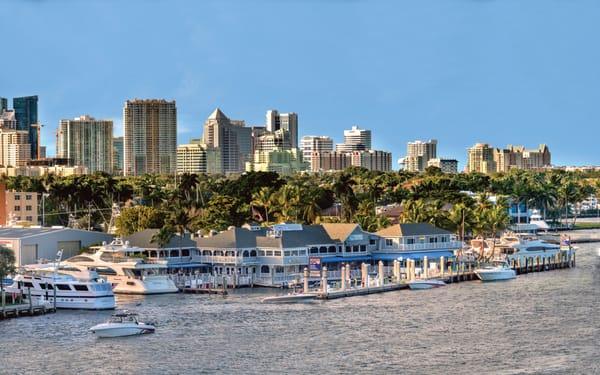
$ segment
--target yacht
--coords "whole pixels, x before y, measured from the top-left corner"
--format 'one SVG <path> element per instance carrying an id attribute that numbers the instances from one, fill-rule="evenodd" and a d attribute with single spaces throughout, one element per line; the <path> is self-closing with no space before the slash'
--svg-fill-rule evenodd
<path id="1" fill-rule="evenodd" d="M 485 281 L 492 281 L 507 280 L 516 278 L 516 271 L 510 268 L 507 262 L 495 262 L 491 264 L 474 270 L 474 272 L 480 280 Z"/>
<path id="2" fill-rule="evenodd" d="M 471 241 L 471 250 L 487 258 L 505 260 L 510 262 L 519 260 L 521 264 L 525 264 L 525 260 L 529 258 L 547 258 L 554 257 L 561 249 L 560 245 L 543 241 L 534 236 L 526 235 L 518 235 L 509 233 L 496 240 L 490 239 L 485 240 L 480 238 Z"/>
<path id="3" fill-rule="evenodd" d="M 114 314 L 113 314 L 109 321 L 94 326 L 90 328 L 90 331 L 100 338 L 119 337 L 137 335 L 149 333 L 153 333 L 155 330 L 154 324 L 139 322 L 135 313 L 123 312 L 119 312 Z"/>
<path id="4" fill-rule="evenodd" d="M 161 294 L 178 292 L 178 288 L 167 274 L 167 266 L 166 261 L 150 261 L 145 258 L 143 249 L 129 246 L 129 242 L 123 242 L 119 237 L 108 244 L 104 243 L 92 254 L 82 254 L 69 258 L 64 263 L 68 265 L 83 266 L 90 270 L 94 270 L 110 282 L 115 293 L 128 294 Z"/>
<path id="5" fill-rule="evenodd" d="M 93 310 L 114 309 L 116 305 L 113 291 L 109 282 L 99 276 L 97 272 L 80 267 L 56 264 L 35 264 L 23 266 L 13 280 L 13 284 L 5 289 L 10 293 L 22 293 L 26 296 L 31 295 L 32 301 L 53 303 L 56 296 L 56 307 L 63 309 L 86 309 Z"/>

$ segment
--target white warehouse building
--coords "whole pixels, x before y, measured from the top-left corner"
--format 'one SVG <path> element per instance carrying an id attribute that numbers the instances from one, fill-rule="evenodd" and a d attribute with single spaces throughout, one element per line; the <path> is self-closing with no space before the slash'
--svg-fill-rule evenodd
<path id="1" fill-rule="evenodd" d="M 104 241 L 110 242 L 113 239 L 111 235 L 101 232 L 88 231 L 61 227 L 31 227 L 27 228 L 0 228 L 0 245 L 12 249 L 15 254 L 17 267 L 27 264 L 37 263 L 41 259 L 54 260 L 59 250 L 63 250 L 63 259 L 79 254 L 80 250 L 84 247 L 101 244 Z"/>

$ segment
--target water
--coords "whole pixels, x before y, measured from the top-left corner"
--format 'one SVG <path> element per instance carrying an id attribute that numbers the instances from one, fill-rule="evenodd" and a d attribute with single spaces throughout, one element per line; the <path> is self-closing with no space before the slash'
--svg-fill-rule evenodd
<path id="1" fill-rule="evenodd" d="M 227 297 L 196 295 L 174 295 L 118 298 L 119 307 L 133 309 L 157 323 L 158 333 L 136 337 L 113 339 L 97 339 L 86 331 L 89 327 L 106 319 L 111 312 L 60 311 L 56 314 L 0 322 L 0 373 L 35 373 L 64 374 L 245 373 L 386 373 L 427 374 L 466 373 L 531 374 L 600 373 L 600 258 L 595 254 L 600 244 L 580 245 L 577 268 L 519 276 L 515 281 L 483 284 L 479 282 L 454 284 L 435 290 L 415 292 L 405 291 L 296 305 L 262 305 L 261 297 L 278 292 L 271 290 L 241 290 Z"/>

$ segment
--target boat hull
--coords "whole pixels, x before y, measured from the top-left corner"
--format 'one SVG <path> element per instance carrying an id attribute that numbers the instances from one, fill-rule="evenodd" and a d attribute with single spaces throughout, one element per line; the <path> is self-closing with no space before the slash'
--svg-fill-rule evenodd
<path id="1" fill-rule="evenodd" d="M 491 271 L 477 271 L 476 269 L 475 273 L 479 279 L 485 282 L 494 281 L 510 280 L 516 278 L 516 272 L 513 270 Z"/>
<path id="2" fill-rule="evenodd" d="M 442 281 L 435 281 L 431 280 L 433 281 L 420 281 L 412 282 L 408 284 L 410 289 L 413 290 L 424 290 L 436 288 L 441 287 L 447 285 Z"/>
<path id="3" fill-rule="evenodd" d="M 144 324 L 130 324 L 117 326 L 104 324 L 101 324 L 90 328 L 90 331 L 100 338 L 105 338 L 122 337 L 138 335 L 150 333 L 154 332 L 155 328 L 152 326 Z"/>
<path id="4" fill-rule="evenodd" d="M 280 304 L 285 303 L 301 303 L 308 302 L 312 301 L 316 299 L 316 294 L 300 294 L 298 295 L 287 295 L 279 296 L 267 297 L 262 300 L 262 303 Z"/>

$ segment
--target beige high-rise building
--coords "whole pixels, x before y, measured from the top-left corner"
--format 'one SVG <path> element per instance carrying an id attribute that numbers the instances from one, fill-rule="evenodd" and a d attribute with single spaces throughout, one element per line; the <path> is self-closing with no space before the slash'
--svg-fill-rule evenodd
<path id="1" fill-rule="evenodd" d="M 176 152 L 177 144 L 177 110 L 175 101 L 167 101 L 163 99 L 151 99 L 145 100 L 136 99 L 126 101 L 123 111 L 124 141 L 124 175 L 128 176 L 148 173 L 161 174 L 174 174 L 176 170 L 177 158 Z"/>
<path id="2" fill-rule="evenodd" d="M 188 144 L 179 145 L 177 148 L 177 174 L 190 173 L 197 173 L 217 174 L 221 173 L 221 163 L 219 150 L 209 146 L 200 142 L 192 142 Z"/>
<path id="3" fill-rule="evenodd" d="M 334 151 L 314 151 L 311 156 L 311 161 L 310 168 L 311 172 L 323 172 L 343 170 L 352 166 L 352 157 L 351 153 Z"/>
<path id="4" fill-rule="evenodd" d="M 381 171 L 386 172 L 391 170 L 391 166 L 392 162 L 391 160 L 392 156 L 390 152 L 383 151 L 379 150 L 366 150 L 364 151 L 355 151 L 351 153 L 352 166 L 358 167 L 365 168 L 372 171 Z"/>
<path id="5" fill-rule="evenodd" d="M 412 142 L 408 142 L 407 147 L 407 155 L 402 161 L 405 170 L 413 172 L 422 172 L 427 168 L 429 160 L 437 158 L 437 140 L 433 139 L 426 142 L 418 140 Z"/>
<path id="6" fill-rule="evenodd" d="M 371 150 L 371 130 L 361 129 L 356 126 L 352 126 L 352 128 L 348 130 L 344 130 L 344 143 L 336 145 L 336 151 L 345 152 L 349 152 L 363 150 Z"/>
<path id="7" fill-rule="evenodd" d="M 252 128 L 245 126 L 245 122 L 241 120 L 230 120 L 218 107 L 208 118 L 204 124 L 203 143 L 218 150 L 221 158 L 221 169 L 222 173 L 229 174 L 242 173 L 245 169 L 245 163 L 251 161 L 252 153 Z"/>
<path id="8" fill-rule="evenodd" d="M 468 158 L 466 168 L 466 172 L 475 172 L 487 174 L 496 172 L 496 164 L 494 160 L 494 149 L 488 144 L 481 143 L 477 143 L 472 147 L 468 149 Z"/>
<path id="9" fill-rule="evenodd" d="M 0 165 L 4 167 L 17 167 L 26 166 L 31 159 L 31 145 L 29 142 L 29 132 L 25 130 L 18 130 L 10 129 L 6 130 L 2 129 L 0 132 Z"/>
<path id="10" fill-rule="evenodd" d="M 112 145 L 113 137 L 113 124 L 112 120 L 102 120 L 96 119 L 88 115 L 84 115 L 71 120 L 65 119 L 61 120 L 57 133 L 56 155 L 60 158 L 66 158 L 72 160 L 72 164 L 86 167 L 89 173 L 93 173 L 97 171 L 112 173 L 113 167 L 113 149 Z"/>

